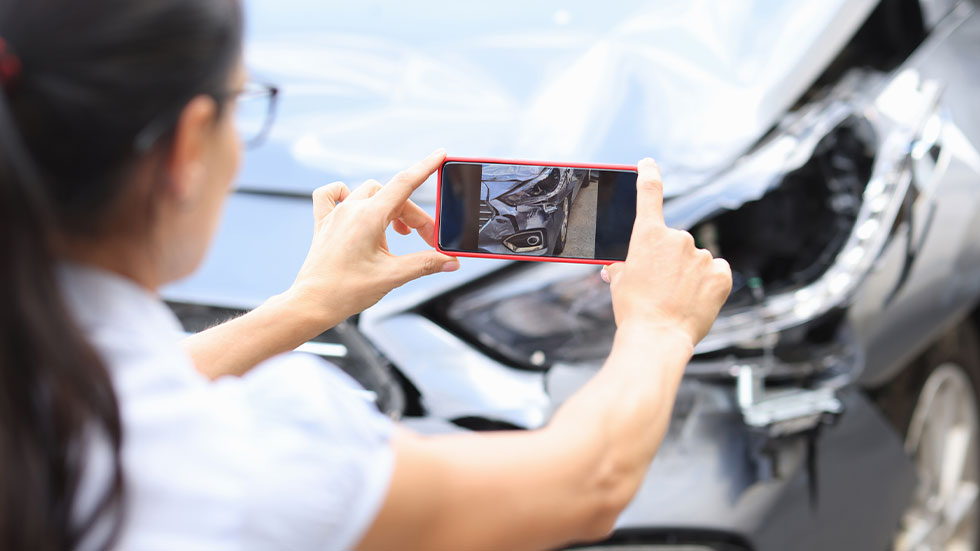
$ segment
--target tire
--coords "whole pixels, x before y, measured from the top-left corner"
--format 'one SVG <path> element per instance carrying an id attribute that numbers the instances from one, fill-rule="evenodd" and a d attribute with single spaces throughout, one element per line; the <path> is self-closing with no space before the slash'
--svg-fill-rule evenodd
<path id="1" fill-rule="evenodd" d="M 581 186 L 582 190 L 586 189 L 591 185 L 592 181 L 592 171 L 591 169 L 586 172 L 586 174 L 583 183 Z"/>
<path id="2" fill-rule="evenodd" d="M 919 487 L 903 518 L 896 537 L 895 550 L 956 549 L 980 549 L 980 508 L 976 491 L 980 482 L 980 356 L 980 335 L 972 322 L 967 320 L 940 338 L 937 343 L 877 393 L 876 400 L 884 413 L 905 438 L 906 446 L 919 472 Z M 953 514 L 938 514 L 938 510 L 953 511 Z M 957 506 L 961 503 L 971 503 L 971 507 Z M 949 481 L 945 485 L 940 482 L 944 477 Z"/>
<path id="3" fill-rule="evenodd" d="M 570 209 L 570 198 L 566 197 L 562 204 L 562 210 L 564 215 L 557 240 L 554 249 L 554 255 L 560 255 L 564 250 L 567 238 L 568 224 Z"/>

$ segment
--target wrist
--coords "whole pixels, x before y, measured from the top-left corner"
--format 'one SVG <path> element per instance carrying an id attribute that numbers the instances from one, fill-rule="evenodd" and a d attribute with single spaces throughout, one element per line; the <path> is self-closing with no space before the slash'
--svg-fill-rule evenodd
<path id="1" fill-rule="evenodd" d="M 695 343 L 691 334 L 679 325 L 660 321 L 631 320 L 619 324 L 616 335 L 617 340 L 622 340 L 630 342 L 641 343 L 647 346 L 667 347 L 671 349 L 675 349 L 689 358 L 693 355 Z"/>
<path id="2" fill-rule="evenodd" d="M 337 324 L 341 320 L 335 320 L 325 312 L 320 300 L 301 289 L 291 288 L 285 292 L 271 297 L 258 308 L 263 310 L 268 320 L 286 330 L 301 344 L 317 336 Z"/>

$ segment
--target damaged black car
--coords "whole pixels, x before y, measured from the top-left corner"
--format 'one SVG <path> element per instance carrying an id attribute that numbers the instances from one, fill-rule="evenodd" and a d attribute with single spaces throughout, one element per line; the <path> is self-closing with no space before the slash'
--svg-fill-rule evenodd
<path id="1" fill-rule="evenodd" d="M 558 255 L 563 252 L 567 238 L 571 208 L 580 190 L 588 181 L 589 171 L 584 169 L 490 164 L 483 167 L 479 221 L 478 245 L 480 252 L 502 254 Z"/>

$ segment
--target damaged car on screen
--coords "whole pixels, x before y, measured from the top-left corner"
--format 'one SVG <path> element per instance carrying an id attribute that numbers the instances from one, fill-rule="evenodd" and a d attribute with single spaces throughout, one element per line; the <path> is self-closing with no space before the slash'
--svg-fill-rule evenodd
<path id="1" fill-rule="evenodd" d="M 664 173 L 665 219 L 733 266 L 734 290 L 686 369 L 669 431 L 642 485 L 607 540 L 588 548 L 646 551 L 976 550 L 980 531 L 980 423 L 978 415 L 980 360 L 980 13 L 974 0 L 833 0 L 805 3 L 709 0 L 682 2 L 629 0 L 611 5 L 577 0 L 554 6 L 503 0 L 488 8 L 462 3 L 438 6 L 422 0 L 377 7 L 285 0 L 273 3 L 246 1 L 251 21 L 246 56 L 251 71 L 282 86 L 280 112 L 268 143 L 249 154 L 209 257 L 200 272 L 164 292 L 190 332 L 249 309 L 289 286 L 310 245 L 310 191 L 327 182 L 383 179 L 439 145 L 460 156 L 629 164 L 650 155 Z M 615 328 L 609 292 L 594 266 L 464 258 L 460 271 L 416 280 L 300 348 L 342 366 L 372 392 L 380 409 L 421 433 L 541 428 L 560 405 L 598 371 L 610 350 Z M 421 249 L 423 241 L 390 233 L 389 246 L 396 255 Z M 486 193 L 487 221 L 517 207 Z M 413 197 L 431 213 L 436 197 L 431 181 Z"/>
<path id="2" fill-rule="evenodd" d="M 488 164 L 482 168 L 478 242 L 480 252 L 502 254 L 559 255 L 564 250 L 567 237 L 571 207 L 589 175 L 589 171 L 584 169 Z"/>

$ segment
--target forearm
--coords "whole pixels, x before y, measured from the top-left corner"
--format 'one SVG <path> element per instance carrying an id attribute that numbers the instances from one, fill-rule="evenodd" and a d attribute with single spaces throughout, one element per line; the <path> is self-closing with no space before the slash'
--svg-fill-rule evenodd
<path id="1" fill-rule="evenodd" d="M 479 436 L 469 434 L 427 438 L 413 437 L 395 438 L 396 468 L 384 508 L 362 544 L 361 549 L 457 548 L 496 549 L 553 548 L 565 541 L 602 538 L 633 497 L 666 432 L 683 371 L 693 352 L 693 343 L 705 335 L 731 288 L 731 273 L 725 261 L 713 260 L 709 252 L 696 249 L 692 235 L 665 227 L 662 212 L 662 183 L 655 163 L 648 159 L 638 164 L 637 208 L 627 261 L 603 267 L 604 280 L 611 283 L 614 313 L 620 324 L 611 354 L 603 368 L 558 410 L 550 423 L 540 430 Z"/>
<path id="2" fill-rule="evenodd" d="M 193 360 L 198 371 L 212 379 L 227 375 L 242 375 L 256 365 L 274 356 L 294 349 L 340 321 L 320 319 L 312 314 L 315 309 L 304 307 L 303 300 L 288 294 L 274 296 L 257 308 L 241 316 L 186 338 L 182 344 Z"/>
<path id="3" fill-rule="evenodd" d="M 613 504 L 613 508 L 626 506 L 638 488 L 667 430 L 677 389 L 693 350 L 690 338 L 681 330 L 665 326 L 623 326 L 617 333 L 611 354 L 598 374 L 560 408 L 549 427 L 553 431 L 564 434 L 575 449 L 566 451 L 583 458 L 582 468 L 591 471 L 582 479 L 595 488 L 603 501 Z"/>
<path id="4" fill-rule="evenodd" d="M 544 430 L 420 436 L 403 432 L 395 439 L 396 466 L 385 504 L 376 522 L 382 529 L 370 531 L 360 546 L 361 550 L 411 549 L 528 550 L 548 549 L 586 537 L 582 527 L 589 520 L 596 505 L 582 498 L 575 477 L 581 474 L 576 458 L 563 453 L 567 448 L 557 435 Z"/>
<path id="5" fill-rule="evenodd" d="M 620 330 L 611 355 L 603 369 L 559 410 L 550 424 L 541 430 L 421 437 L 402 432 L 395 440 L 396 466 L 388 496 L 374 527 L 362 543 L 360 549 L 438 549 L 456 547 L 471 549 L 543 549 L 578 540 L 601 539 L 633 495 L 665 432 L 679 380 L 691 353 L 690 338 L 672 329 L 631 327 Z"/>

